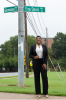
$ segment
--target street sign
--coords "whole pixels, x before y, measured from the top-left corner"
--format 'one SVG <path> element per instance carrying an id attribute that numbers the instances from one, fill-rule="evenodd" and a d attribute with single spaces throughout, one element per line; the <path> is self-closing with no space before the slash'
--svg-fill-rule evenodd
<path id="1" fill-rule="evenodd" d="M 24 12 L 45 12 L 45 7 L 40 7 L 28 6 L 24 6 Z M 18 6 L 13 6 L 11 7 L 5 7 L 4 9 L 4 13 L 14 12 L 18 12 Z"/>
<path id="2" fill-rule="evenodd" d="M 13 12 L 17 12 L 18 10 L 18 6 L 15 6 L 11 7 L 5 7 L 4 9 L 4 13 Z"/>
<path id="3" fill-rule="evenodd" d="M 24 6 L 24 11 L 27 12 L 45 12 L 45 7 L 40 7 L 28 6 Z"/>

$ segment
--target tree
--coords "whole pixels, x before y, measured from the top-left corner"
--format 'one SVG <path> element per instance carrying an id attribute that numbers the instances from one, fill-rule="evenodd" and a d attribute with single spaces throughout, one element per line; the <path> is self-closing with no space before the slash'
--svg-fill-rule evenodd
<path id="1" fill-rule="evenodd" d="M 33 36 L 28 35 L 28 53 L 29 53 L 31 46 L 32 45 L 36 44 L 36 38 Z"/>
<path id="2" fill-rule="evenodd" d="M 11 56 L 13 57 L 18 55 L 18 36 L 17 35 L 13 37 L 10 37 L 10 41 L 11 49 Z"/>
<path id="3" fill-rule="evenodd" d="M 4 44 L 0 45 L 1 51 L 1 52 L 5 58 L 6 57 L 9 58 L 10 57 L 14 57 L 16 55 L 17 57 L 18 53 L 18 36 L 17 35 L 13 37 L 10 37 L 10 40 L 5 42 Z"/>
<path id="4" fill-rule="evenodd" d="M 0 67 L 2 70 L 2 66 L 3 67 L 7 68 L 5 69 L 9 68 L 11 72 L 12 67 L 13 68 L 17 68 L 18 64 L 18 36 L 17 35 L 13 37 L 10 37 L 10 40 L 5 42 L 4 44 L 0 45 L 1 50 L 0 51 Z M 16 58 L 15 59 L 15 57 L 16 57 Z"/>
<path id="5" fill-rule="evenodd" d="M 62 57 L 62 58 L 58 60 L 59 63 L 62 70 L 63 70 L 63 67 L 66 71 L 66 57 Z"/>
<path id="6" fill-rule="evenodd" d="M 10 40 L 5 42 L 5 43 L 0 45 L 1 50 L 0 51 L 0 67 L 2 70 L 2 67 L 9 68 L 11 72 L 12 67 L 13 68 L 17 69 L 18 67 L 18 36 L 17 35 L 13 37 L 10 37 Z M 28 59 L 30 64 L 31 58 L 29 58 L 29 53 L 31 45 L 35 44 L 36 42 L 36 38 L 33 36 L 28 35 L 27 38 L 28 36 Z"/>
<path id="7" fill-rule="evenodd" d="M 3 59 L 3 55 L 1 53 L 0 55 L 0 71 L 2 71 L 3 60 L 1 59 Z"/>
<path id="8" fill-rule="evenodd" d="M 52 45 L 53 56 L 55 59 L 59 59 L 63 57 L 66 57 L 66 34 L 60 33 L 61 32 L 57 33 L 57 35 L 53 38 L 54 42 Z"/>

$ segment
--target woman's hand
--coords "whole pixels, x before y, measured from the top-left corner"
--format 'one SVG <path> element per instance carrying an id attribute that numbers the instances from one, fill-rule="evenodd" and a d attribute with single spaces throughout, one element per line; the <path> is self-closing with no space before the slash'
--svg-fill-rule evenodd
<path id="1" fill-rule="evenodd" d="M 36 57 L 35 55 L 35 59 L 38 59 L 39 58 L 38 54 Z"/>
<path id="2" fill-rule="evenodd" d="M 43 69 L 45 69 L 46 71 L 47 67 L 46 64 L 44 64 L 42 65 Z"/>

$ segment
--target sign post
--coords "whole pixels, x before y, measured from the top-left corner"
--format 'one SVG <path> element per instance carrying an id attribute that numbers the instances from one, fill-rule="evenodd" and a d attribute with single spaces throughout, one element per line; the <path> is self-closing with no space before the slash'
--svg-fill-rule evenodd
<path id="1" fill-rule="evenodd" d="M 24 13 L 23 8 L 24 4 L 24 0 L 18 0 L 18 86 L 20 87 L 24 87 Z"/>

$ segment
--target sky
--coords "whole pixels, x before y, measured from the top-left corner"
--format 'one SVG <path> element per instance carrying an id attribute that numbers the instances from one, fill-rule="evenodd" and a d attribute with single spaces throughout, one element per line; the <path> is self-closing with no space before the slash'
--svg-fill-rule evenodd
<path id="1" fill-rule="evenodd" d="M 33 14 L 37 25 L 39 30 L 40 30 L 41 36 L 42 38 L 46 37 L 46 31 L 43 30 L 46 30 L 46 26 L 48 30 L 48 38 L 52 38 L 56 36 L 57 32 L 64 32 L 62 33 L 66 34 L 66 0 L 37 0 L 38 6 L 41 7 L 45 7 L 46 11 L 45 13 L 41 13 L 41 15 L 40 17 L 40 13 L 38 13 L 39 18 L 38 20 L 37 13 L 34 12 Z M 17 12 L 11 13 L 4 13 L 4 8 L 6 7 L 10 7 L 15 5 L 9 3 L 8 1 L 4 0 L 0 0 L 0 45 L 9 40 L 10 38 L 11 37 L 17 35 L 18 35 L 18 14 Z M 27 22 L 28 35 L 32 35 L 36 36 L 30 25 L 28 21 Z M 31 6 L 36 6 L 37 6 L 35 2 L 33 3 L 33 1 L 36 1 L 34 0 L 29 0 Z M 18 1 L 16 0 L 9 0 L 12 2 L 16 4 L 17 5 L 18 5 Z M 26 0 L 27 5 L 28 7 L 28 0 Z M 39 24 L 39 20 L 40 18 L 40 22 Z M 43 17 L 43 22 L 42 20 Z M 41 27 L 40 25 L 41 22 Z M 41 28 L 42 25 L 42 30 Z M 33 4 L 35 3 L 35 5 Z M 41 17 L 42 16 L 42 19 Z M 35 27 L 35 24 L 34 25 Z"/>

